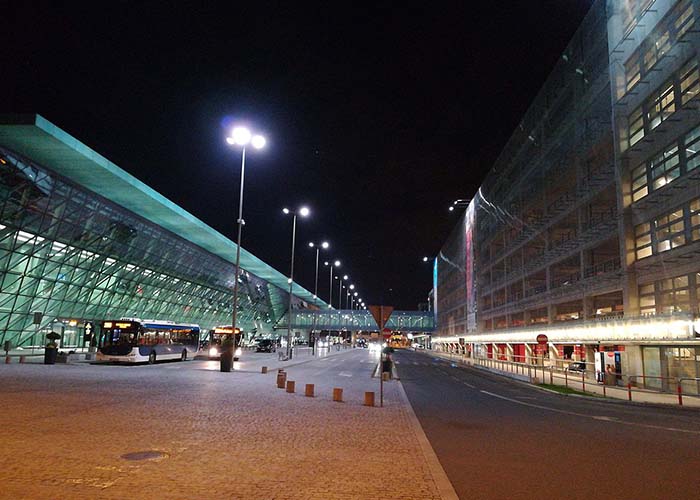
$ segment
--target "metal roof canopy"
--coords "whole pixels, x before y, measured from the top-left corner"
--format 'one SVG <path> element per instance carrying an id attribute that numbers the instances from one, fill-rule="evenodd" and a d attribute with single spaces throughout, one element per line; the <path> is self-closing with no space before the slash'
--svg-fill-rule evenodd
<path id="1" fill-rule="evenodd" d="M 130 211 L 200 247 L 234 264 L 236 244 L 191 214 L 157 192 L 38 114 L 24 115 L 0 115 L 0 143 L 39 164 L 48 168 Z M 241 247 L 240 264 L 243 269 L 286 291 L 289 285 L 287 277 Z M 313 294 L 294 282 L 293 294 L 311 303 L 316 301 Z"/>

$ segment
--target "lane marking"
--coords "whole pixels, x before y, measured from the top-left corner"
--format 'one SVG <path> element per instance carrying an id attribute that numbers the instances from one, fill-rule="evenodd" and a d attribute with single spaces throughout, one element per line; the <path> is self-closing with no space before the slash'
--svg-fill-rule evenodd
<path id="1" fill-rule="evenodd" d="M 463 384 L 471 388 L 475 388 L 475 386 L 466 382 L 462 381 Z"/>
<path id="2" fill-rule="evenodd" d="M 613 423 L 640 427 L 659 430 L 663 430 L 675 432 L 680 432 L 690 434 L 700 435 L 700 431 L 691 430 L 676 428 L 637 423 L 617 419 L 617 417 L 608 417 L 594 416 L 586 414 L 565 410 L 524 402 L 519 400 L 496 394 L 488 391 L 480 390 L 480 392 L 496 398 L 508 401 L 516 404 L 558 413 Z"/>
<path id="3" fill-rule="evenodd" d="M 351 377 L 354 376 L 350 373 L 346 372 L 341 372 L 337 375 L 345 377 Z"/>

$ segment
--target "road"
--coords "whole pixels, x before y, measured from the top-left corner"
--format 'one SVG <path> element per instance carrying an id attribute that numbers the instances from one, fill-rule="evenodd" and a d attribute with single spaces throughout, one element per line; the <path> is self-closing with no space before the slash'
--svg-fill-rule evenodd
<path id="1" fill-rule="evenodd" d="M 460 498 L 467 499 L 539 499 L 543 498 L 582 499 L 698 499 L 700 493 L 700 411 L 675 408 L 660 408 L 607 402 L 550 393 L 476 369 L 454 365 L 427 352 L 397 351 L 395 358 L 400 378 L 419 421 Z"/>

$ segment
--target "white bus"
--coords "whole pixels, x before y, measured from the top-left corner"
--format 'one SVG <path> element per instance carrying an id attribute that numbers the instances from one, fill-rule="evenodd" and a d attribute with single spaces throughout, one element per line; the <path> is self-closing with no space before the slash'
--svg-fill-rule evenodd
<path id="1" fill-rule="evenodd" d="M 225 338 L 230 337 L 233 341 L 234 339 L 237 346 L 234 356 L 236 358 L 241 355 L 241 345 L 243 334 L 240 328 L 233 329 L 233 326 L 219 326 L 212 329 L 205 335 L 202 341 L 200 351 L 200 355 L 208 358 L 209 359 L 220 359 L 222 350 L 222 343 Z"/>
<path id="2" fill-rule="evenodd" d="M 194 357 L 199 347 L 200 339 L 200 326 L 193 324 L 178 324 L 171 321 L 128 319 L 102 321 L 102 328 L 97 356 L 97 360 L 104 361 L 132 363 L 146 362 L 152 364 L 159 360 L 178 359 L 183 361 Z"/>

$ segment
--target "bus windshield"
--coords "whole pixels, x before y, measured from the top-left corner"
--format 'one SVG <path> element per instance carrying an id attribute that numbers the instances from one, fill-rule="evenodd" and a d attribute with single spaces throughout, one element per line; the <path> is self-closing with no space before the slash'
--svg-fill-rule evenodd
<path id="1" fill-rule="evenodd" d="M 136 345 L 138 333 L 138 323 L 130 322 L 117 322 L 105 321 L 103 324 L 103 345 Z"/>

